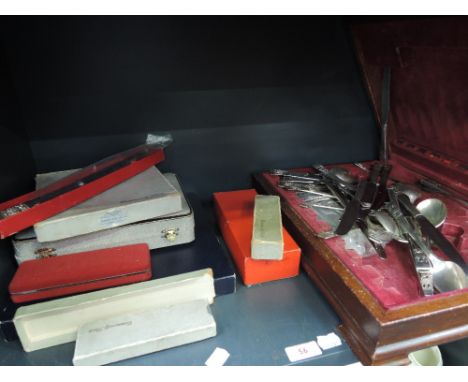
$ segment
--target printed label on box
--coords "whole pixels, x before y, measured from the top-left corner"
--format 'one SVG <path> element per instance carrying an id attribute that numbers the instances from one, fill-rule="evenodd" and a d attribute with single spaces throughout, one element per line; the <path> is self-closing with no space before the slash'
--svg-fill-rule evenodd
<path id="1" fill-rule="evenodd" d="M 107 212 L 101 217 L 100 221 L 102 226 L 110 227 L 116 224 L 120 224 L 124 222 L 127 218 L 128 216 L 126 212 L 122 210 L 113 210 L 115 211 Z"/>

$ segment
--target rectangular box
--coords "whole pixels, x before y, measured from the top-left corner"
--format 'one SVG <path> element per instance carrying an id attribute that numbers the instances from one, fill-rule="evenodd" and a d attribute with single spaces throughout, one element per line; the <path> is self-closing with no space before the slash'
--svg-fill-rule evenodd
<path id="1" fill-rule="evenodd" d="M 208 300 L 195 300 L 186 302 L 124 315 L 89 323 L 82 326 L 78 331 L 73 362 L 75 366 L 97 366 L 111 363 L 207 339 L 216 335 L 216 323 L 211 313 Z"/>
<path id="2" fill-rule="evenodd" d="M 155 144 L 145 144 L 99 161 L 40 190 L 28 193 L 0 204 L 0 239 L 3 239 L 70 208 L 101 193 L 157 164 L 164 159 L 164 153 L 161 145 Z"/>
<path id="3" fill-rule="evenodd" d="M 150 249 L 160 248 L 192 242 L 195 238 L 194 223 L 194 215 L 191 207 L 182 192 L 180 184 L 175 174 L 164 174 L 170 183 L 181 193 L 182 201 L 182 207 L 178 212 L 157 218 L 72 238 L 50 242 L 40 243 L 36 240 L 33 229 L 29 229 L 15 235 L 12 241 L 15 251 L 16 261 L 20 264 L 24 261 L 40 258 L 45 255 L 50 254 L 57 256 L 84 251 L 101 249 L 111 246 L 117 246 L 141 243 L 146 243 Z"/>
<path id="4" fill-rule="evenodd" d="M 257 195 L 255 198 L 254 213 L 253 232 L 251 253 L 254 260 L 281 260 L 283 257 L 284 242 L 283 241 L 280 199 L 276 196 L 266 195 Z"/>
<path id="5" fill-rule="evenodd" d="M 60 257 L 53 257 L 23 262 L 18 268 L 9 286 L 9 292 L 12 300 L 16 303 L 28 302 L 74 294 L 82 292 L 106 288 L 148 280 L 151 278 L 151 263 L 149 249 L 146 244 L 136 244 L 127 246 L 115 247 L 93 251 L 83 252 Z"/>
<path id="6" fill-rule="evenodd" d="M 56 241 L 87 234 L 155 218 L 180 211 L 182 207 L 181 195 L 167 179 L 154 166 L 116 186 L 61 213 L 34 225 L 37 241 L 42 242 Z M 45 187 L 67 175 L 69 171 L 44 174 L 39 174 L 36 178 L 37 188 Z"/>
<path id="7" fill-rule="evenodd" d="M 214 193 L 214 198 L 216 211 L 220 228 L 228 247 L 245 285 L 251 285 L 296 276 L 299 272 L 301 250 L 286 230 L 283 228 L 284 247 L 283 260 L 254 260 L 251 256 L 251 246 L 253 223 L 253 217 L 254 201 L 256 194 L 255 190 L 242 190 L 238 191 Z"/>
<path id="8" fill-rule="evenodd" d="M 89 322 L 129 313 L 198 299 L 202 299 L 212 302 L 215 295 L 211 268 L 193 272 L 170 277 L 102 290 L 21 307 L 17 310 L 14 319 L 14 324 L 24 350 L 29 352 L 69 342 L 75 341 L 78 328 Z"/>
<path id="9" fill-rule="evenodd" d="M 348 343 L 363 364 L 407 364 L 407 354 L 412 351 L 440 343 L 443 337 L 447 342 L 467 335 L 468 293 L 467 289 L 435 294 L 429 298 L 420 295 L 410 255 L 401 243 L 395 242 L 389 243 L 385 248 L 387 258 L 384 262 L 378 255 L 362 257 L 352 250 L 345 249 L 345 241 L 340 237 L 324 239 L 319 235 L 331 228 L 310 209 L 301 207 L 302 201 L 295 193 L 278 187 L 279 178 L 263 172 L 254 177 L 259 191 L 280 195 L 282 202 L 282 206 L 285 225 L 301 246 L 302 250 L 302 266 L 309 276 L 320 289 L 342 320 L 341 331 Z M 460 232 L 449 230 L 457 226 L 455 213 L 453 223 L 448 221 L 442 231 L 449 234 L 459 234 Z M 407 170 L 394 163 L 394 176 L 409 175 Z M 450 210 L 461 212 L 463 208 L 445 198 Z M 353 172 L 356 167 L 351 164 L 342 164 L 338 166 Z M 462 254 L 468 260 L 466 248 L 459 247 Z"/>

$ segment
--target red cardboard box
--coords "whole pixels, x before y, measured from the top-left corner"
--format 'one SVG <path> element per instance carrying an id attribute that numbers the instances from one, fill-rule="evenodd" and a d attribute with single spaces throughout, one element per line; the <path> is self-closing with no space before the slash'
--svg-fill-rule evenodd
<path id="1" fill-rule="evenodd" d="M 27 261 L 21 263 L 9 286 L 9 290 L 12 300 L 17 303 L 27 302 L 68 295 L 143 281 L 150 279 L 152 274 L 149 248 L 147 244 L 132 245 L 116 247 L 61 256 Z"/>
<path id="2" fill-rule="evenodd" d="M 253 216 L 255 195 L 257 194 L 254 189 L 246 190 L 215 193 L 214 196 L 216 211 L 219 225 L 225 240 L 243 280 L 244 284 L 251 285 L 296 276 L 299 272 L 301 250 L 286 230 L 283 227 L 284 251 L 284 256 L 282 260 L 255 260 L 251 258 L 251 244 L 253 225 Z"/>

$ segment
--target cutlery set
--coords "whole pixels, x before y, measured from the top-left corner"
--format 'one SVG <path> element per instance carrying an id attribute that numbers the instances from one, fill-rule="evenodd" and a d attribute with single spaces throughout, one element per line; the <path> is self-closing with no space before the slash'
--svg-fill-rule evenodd
<path id="1" fill-rule="evenodd" d="M 454 246 L 438 229 L 444 222 L 447 215 L 447 208 L 441 200 L 433 198 L 421 200 L 416 206 L 414 204 L 421 196 L 421 191 L 438 192 L 450 197 L 450 192 L 435 186 L 431 179 L 420 180 L 421 190 L 412 185 L 401 183 L 390 177 L 392 166 L 384 162 L 376 162 L 369 168 L 359 163 L 354 164 L 365 172 L 367 176 L 359 179 L 351 174 L 346 169 L 338 167 L 327 168 L 321 165 L 312 166 L 315 172 L 307 173 L 297 173 L 280 170 L 272 170 L 269 174 L 279 176 L 279 187 L 297 194 L 302 200 L 301 207 L 316 211 L 327 210 L 333 211 L 338 219 L 333 231 L 319 233 L 320 237 L 326 239 L 338 236 L 345 236 L 354 228 L 360 229 L 377 255 L 384 261 L 387 257 L 385 246 L 393 240 L 407 244 L 414 271 L 418 279 L 421 295 L 430 296 L 437 292 L 445 292 L 468 287 L 468 265 Z M 449 260 L 442 259 L 434 252 L 433 247 L 437 247 Z M 453 197 L 458 203 L 467 203 L 462 199 Z"/>

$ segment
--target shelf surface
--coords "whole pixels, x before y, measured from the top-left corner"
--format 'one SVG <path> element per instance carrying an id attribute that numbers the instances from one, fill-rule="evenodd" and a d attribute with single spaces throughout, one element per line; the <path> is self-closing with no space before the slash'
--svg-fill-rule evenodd
<path id="1" fill-rule="evenodd" d="M 157 365 L 162 366 L 203 365 L 216 347 L 224 348 L 231 354 L 225 365 L 291 365 L 284 348 L 315 340 L 317 336 L 334 332 L 338 334 L 336 328 L 341 322 L 320 292 L 303 272 L 298 277 L 245 287 L 237 274 L 236 293 L 217 296 L 211 306 L 212 311 L 217 324 L 217 336 L 206 340 L 119 362 L 114 365 Z M 75 346 L 74 342 L 28 353 L 24 352 L 19 341 L 5 342 L 0 337 L 0 365 L 71 365 Z M 193 194 L 189 198 L 194 208 L 198 243 L 153 251 L 155 256 L 173 253 L 180 262 L 185 257 L 185 261 L 180 272 L 199 269 L 188 260 L 186 251 L 188 247 L 199 245 L 202 237 L 214 235 L 223 248 L 224 244 L 217 228 L 211 203 L 200 203 Z M 322 355 L 298 362 L 302 365 L 344 365 L 358 362 L 356 358 L 344 341 L 341 346 L 323 351 Z M 158 278 L 170 275 L 164 273 L 165 263 L 162 258 L 154 263 L 159 265 L 155 270 Z M 185 191 L 191 193 L 190 185 Z"/>
<path id="2" fill-rule="evenodd" d="M 203 365 L 216 347 L 224 348 L 231 354 L 225 365 L 286 365 L 290 363 L 283 348 L 314 340 L 320 335 L 336 332 L 336 327 L 339 323 L 338 318 L 309 279 L 302 272 L 298 277 L 249 287 L 238 284 L 236 293 L 216 297 L 212 309 L 217 325 L 218 335 L 211 339 L 119 362 L 114 365 Z M 19 341 L 9 342 L 0 342 L 0 365 L 71 365 L 75 343 L 71 343 L 29 353 L 24 352 Z M 341 346 L 327 350 L 320 356 L 301 361 L 301 365 L 347 365 L 358 361 L 344 342 Z"/>

